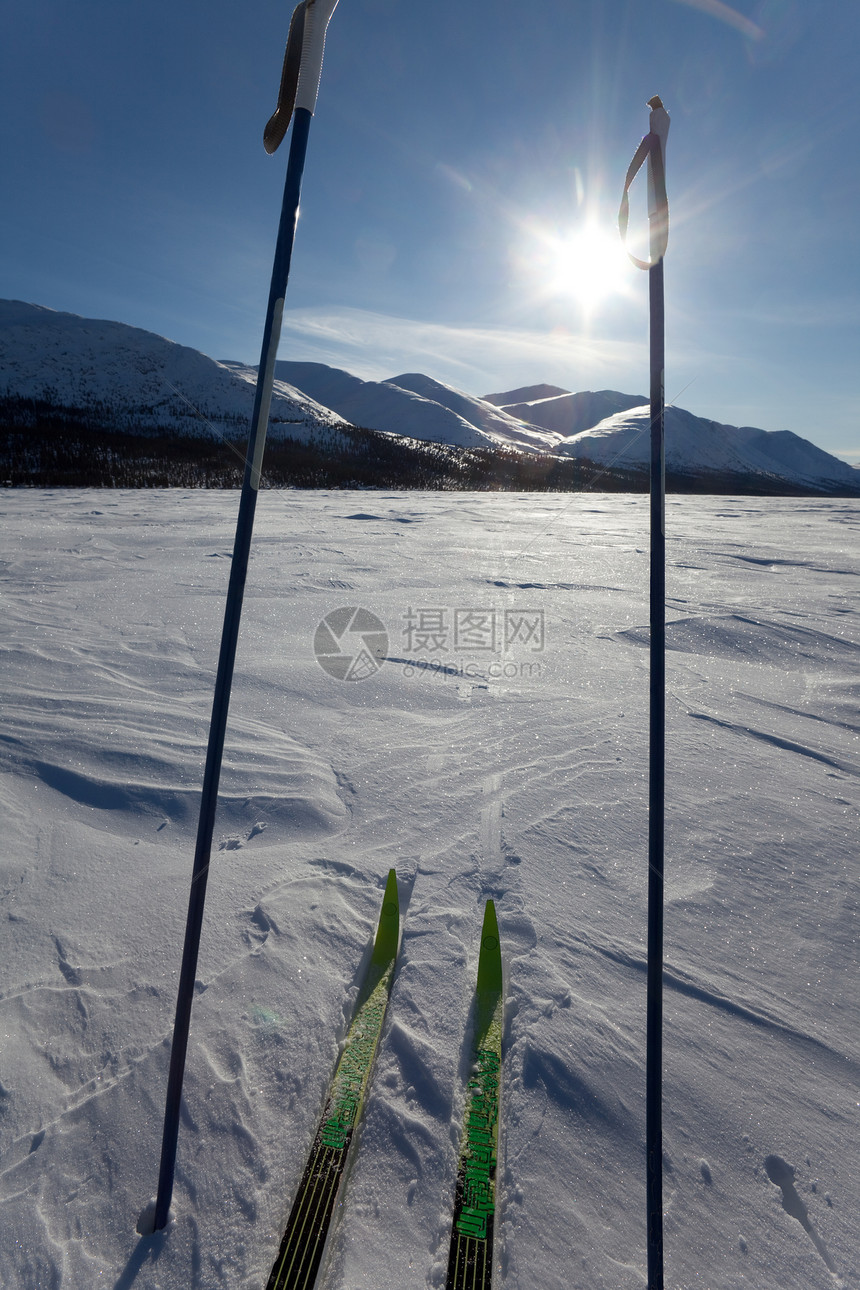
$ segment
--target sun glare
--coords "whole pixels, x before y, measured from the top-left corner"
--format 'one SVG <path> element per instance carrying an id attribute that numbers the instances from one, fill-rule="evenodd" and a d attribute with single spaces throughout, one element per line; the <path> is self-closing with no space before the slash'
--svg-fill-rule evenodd
<path id="1" fill-rule="evenodd" d="M 610 296 L 627 293 L 630 288 L 629 262 L 618 235 L 592 222 L 566 234 L 535 231 L 531 252 L 527 257 L 530 270 L 541 294 L 569 298 L 577 301 L 586 314 L 592 313 Z"/>

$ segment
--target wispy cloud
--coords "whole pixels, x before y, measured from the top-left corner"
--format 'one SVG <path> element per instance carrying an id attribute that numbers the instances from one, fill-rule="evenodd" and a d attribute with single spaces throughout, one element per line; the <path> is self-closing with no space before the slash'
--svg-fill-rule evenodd
<path id="1" fill-rule="evenodd" d="M 293 309 L 284 314 L 282 356 L 340 366 L 367 379 L 381 380 L 406 371 L 420 370 L 469 392 L 480 394 L 537 381 L 549 381 L 571 389 L 606 387 L 623 388 L 632 380 L 638 389 L 648 368 L 646 344 L 584 336 L 559 328 L 543 331 L 506 327 L 456 326 L 399 317 L 347 307 L 325 309 Z"/>
<path id="2" fill-rule="evenodd" d="M 675 0 L 676 3 L 680 3 L 699 10 L 734 28 L 751 40 L 761 40 L 765 34 L 765 30 L 748 18 L 721 0 Z"/>
<path id="3" fill-rule="evenodd" d="M 792 300 L 781 308 L 775 306 L 769 309 L 754 307 L 743 311 L 743 316 L 748 323 L 771 328 L 818 329 L 828 329 L 835 333 L 842 328 L 857 328 L 860 324 L 860 301 L 853 298 L 826 298 L 817 300 Z M 737 316 L 741 317 L 741 311 L 736 311 Z"/>

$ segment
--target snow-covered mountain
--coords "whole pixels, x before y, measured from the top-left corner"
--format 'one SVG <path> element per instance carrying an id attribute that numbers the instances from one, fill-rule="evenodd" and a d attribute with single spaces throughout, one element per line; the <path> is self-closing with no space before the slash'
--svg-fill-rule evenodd
<path id="1" fill-rule="evenodd" d="M 490 400 L 509 414 L 563 437 L 569 437 L 595 426 L 605 418 L 648 402 L 645 398 L 607 390 L 596 392 L 589 391 L 573 393 L 552 386 L 541 385 L 485 397 Z"/>
<path id="2" fill-rule="evenodd" d="M 665 452 L 667 469 L 676 475 L 698 480 L 736 478 L 748 487 L 761 480 L 762 486 L 782 482 L 793 487 L 824 489 L 856 488 L 856 469 L 792 432 L 725 425 L 670 405 L 665 412 Z M 485 396 L 498 407 L 560 436 L 555 445 L 556 454 L 587 459 L 595 463 L 647 469 L 650 458 L 650 410 L 646 398 L 609 390 L 572 393 L 542 385 Z"/>
<path id="3" fill-rule="evenodd" d="M 507 446 L 526 451 L 554 452 L 558 436 L 494 406 L 485 400 L 470 396 L 420 373 L 411 373 L 393 377 L 381 382 L 364 381 L 342 370 L 328 367 L 324 364 L 281 361 L 275 367 L 276 376 L 308 394 L 353 424 L 421 439 L 467 447 Z"/>
<path id="4" fill-rule="evenodd" d="M 510 391 L 482 396 L 484 401 L 503 407 L 526 401 L 535 401 L 569 393 L 564 388 L 546 384 L 540 384 L 520 388 Z"/>
<path id="5" fill-rule="evenodd" d="M 445 407 L 468 420 L 496 442 L 515 446 L 528 450 L 553 451 L 556 443 L 556 434 L 542 432 L 541 426 L 505 409 L 499 410 L 485 400 L 464 394 L 450 386 L 419 373 L 408 373 L 391 378 L 389 383 L 400 389 L 411 392 Z"/>
<path id="6" fill-rule="evenodd" d="M 400 374 L 383 381 L 366 381 L 346 371 L 318 363 L 283 361 L 276 363 L 270 427 L 274 439 L 327 440 L 327 451 L 337 453 L 358 426 L 399 436 L 405 447 L 438 444 L 453 450 L 506 448 L 523 454 L 585 459 L 626 470 L 633 486 L 647 473 L 649 412 L 643 397 L 610 390 L 573 393 L 551 385 L 524 387 L 478 399 L 421 373 Z M 159 431 L 171 434 L 239 438 L 248 429 L 257 369 L 241 362 L 211 359 L 197 351 L 125 324 L 89 319 L 17 301 L 0 301 L 0 403 L 9 411 L 16 400 L 32 400 L 56 413 L 71 414 L 90 429 L 144 435 Z M 802 490 L 858 492 L 858 471 L 795 434 L 723 425 L 678 408 L 666 410 L 666 461 L 679 486 L 711 491 Z"/>
<path id="7" fill-rule="evenodd" d="M 57 407 L 87 413 L 98 424 L 132 432 L 164 428 L 180 434 L 234 436 L 247 429 L 252 411 L 256 374 L 253 369 L 231 370 L 195 350 L 147 331 L 116 322 L 90 319 L 22 302 L 4 300 L 0 302 L 0 397 L 34 399 Z M 271 433 L 300 437 L 323 428 L 336 429 L 344 419 L 292 387 L 278 381 L 272 400 Z"/>
<path id="8" fill-rule="evenodd" d="M 856 473 L 851 466 L 790 431 L 769 432 L 752 427 L 735 427 L 702 418 L 680 408 L 668 407 L 665 414 L 665 450 L 667 470 L 690 477 L 731 476 L 784 482 L 793 486 L 835 489 L 856 485 Z M 559 441 L 558 453 L 608 464 L 622 462 L 627 466 L 647 466 L 650 455 L 650 408 L 646 404 L 606 417 L 593 427 Z"/>

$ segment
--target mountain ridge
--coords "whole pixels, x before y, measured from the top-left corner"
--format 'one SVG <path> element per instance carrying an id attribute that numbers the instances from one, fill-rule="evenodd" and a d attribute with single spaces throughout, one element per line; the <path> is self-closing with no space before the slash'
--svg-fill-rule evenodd
<path id="1" fill-rule="evenodd" d="M 566 438 L 595 426 L 608 417 L 648 402 L 644 396 L 624 394 L 613 390 L 571 392 L 559 390 L 555 394 L 539 396 L 535 398 L 502 403 L 498 405 L 510 415 L 523 419 L 561 437 Z M 511 391 L 514 396 L 523 391 Z M 556 388 L 543 386 L 537 389 Z"/>
<path id="2" fill-rule="evenodd" d="M 215 435 L 234 435 L 247 429 L 253 405 L 256 374 L 251 368 L 237 373 L 194 349 L 124 323 L 92 319 L 18 301 L 0 300 L 0 354 L 7 397 L 39 400 L 88 414 L 94 423 L 107 422 L 113 429 L 134 432 L 158 429 L 197 436 L 207 427 Z M 321 427 L 335 431 L 344 420 L 303 393 L 279 382 L 273 394 L 270 427 L 271 434 L 305 435 Z"/>
<path id="3" fill-rule="evenodd" d="M 636 488 L 647 485 L 649 410 L 643 397 L 611 390 L 570 392 L 544 383 L 478 398 L 419 372 L 402 373 L 382 381 L 368 381 L 327 364 L 281 360 L 276 363 L 269 436 L 318 451 L 324 440 L 328 460 L 355 452 L 355 434 L 376 432 L 426 451 L 453 453 L 502 453 L 510 464 L 499 469 L 498 480 L 538 479 L 542 471 L 549 487 L 577 487 L 576 480 L 593 478 L 567 469 L 575 462 L 619 472 Z M 18 301 L 0 300 L 0 350 L 6 392 L 0 396 L 8 433 L 20 433 L 48 416 L 57 426 L 63 418 L 86 429 L 130 435 L 207 436 L 239 442 L 248 431 L 257 369 L 238 360 L 217 360 L 148 331 L 122 323 L 92 319 Z M 671 406 L 666 411 L 666 462 L 675 486 L 687 491 L 741 491 L 860 492 L 857 470 L 794 433 L 728 426 Z M 534 458 L 537 473 L 509 467 L 513 458 Z"/>
<path id="4" fill-rule="evenodd" d="M 391 433 L 407 433 L 410 437 L 453 444 L 463 447 L 513 446 L 526 451 L 538 452 L 553 451 L 556 437 L 476 398 L 419 373 L 409 373 L 379 381 L 364 381 L 341 369 L 326 369 L 325 365 L 280 360 L 275 363 L 275 375 L 305 392 L 352 423 Z"/>

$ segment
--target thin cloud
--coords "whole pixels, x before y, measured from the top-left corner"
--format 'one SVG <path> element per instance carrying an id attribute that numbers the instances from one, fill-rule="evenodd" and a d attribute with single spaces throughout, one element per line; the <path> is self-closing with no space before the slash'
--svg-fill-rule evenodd
<path id="1" fill-rule="evenodd" d="M 746 37 L 755 41 L 763 39 L 765 35 L 764 29 L 721 0 L 675 0 L 675 3 L 681 3 L 705 13 L 734 28 Z"/>
<path id="2" fill-rule="evenodd" d="M 478 394 L 535 381 L 554 381 L 572 390 L 632 379 L 629 374 L 647 371 L 647 355 L 644 343 L 600 340 L 561 330 L 533 331 L 524 329 L 454 326 L 385 315 L 347 307 L 324 310 L 306 309 L 287 310 L 283 320 L 283 331 L 290 334 L 289 358 L 326 362 L 376 381 L 406 371 L 423 370 L 438 379 Z"/>

